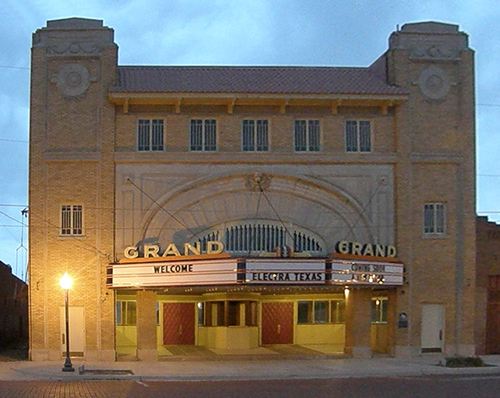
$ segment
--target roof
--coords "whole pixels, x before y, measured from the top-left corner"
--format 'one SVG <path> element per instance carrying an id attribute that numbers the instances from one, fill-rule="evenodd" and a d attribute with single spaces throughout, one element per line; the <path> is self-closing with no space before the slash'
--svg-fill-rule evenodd
<path id="1" fill-rule="evenodd" d="M 119 66 L 117 83 L 110 91 L 121 93 L 131 92 L 138 93 L 237 93 L 260 94 L 313 94 L 392 95 L 406 95 L 407 91 L 399 87 L 388 84 L 369 68 L 355 67 L 274 67 L 200 66 Z"/>

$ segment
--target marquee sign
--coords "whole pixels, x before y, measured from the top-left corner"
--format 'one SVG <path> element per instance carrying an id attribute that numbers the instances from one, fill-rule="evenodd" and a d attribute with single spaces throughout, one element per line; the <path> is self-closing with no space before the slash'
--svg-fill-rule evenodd
<path id="1" fill-rule="evenodd" d="M 403 280 L 404 266 L 400 263 L 394 263 L 373 261 L 341 260 L 336 259 L 331 261 L 331 283 L 349 285 L 353 284 L 358 285 L 403 285 Z"/>
<path id="2" fill-rule="evenodd" d="M 262 259 L 246 259 L 246 270 L 245 283 L 251 284 L 324 284 L 326 280 L 326 260 L 312 260 L 302 259 L 298 260 L 290 259 L 282 260 Z"/>
<path id="3" fill-rule="evenodd" d="M 252 258 L 248 259 L 222 258 L 193 258 L 181 257 L 170 261 L 157 258 L 146 261 L 140 261 L 122 262 L 109 265 L 108 285 L 113 288 L 135 288 L 181 286 L 200 286 L 242 284 L 253 285 L 259 284 L 270 285 L 378 285 L 399 286 L 403 284 L 404 267 L 402 263 L 385 261 L 353 259 L 340 259 L 272 258 Z"/>
<path id="4" fill-rule="evenodd" d="M 238 263 L 236 259 L 225 259 L 217 260 L 193 261 L 180 261 L 160 262 L 138 263 L 121 263 L 112 265 L 112 282 L 111 286 L 115 288 L 122 287 L 148 287 L 171 286 L 215 285 L 224 284 L 235 284 L 237 281 L 237 273 Z"/>

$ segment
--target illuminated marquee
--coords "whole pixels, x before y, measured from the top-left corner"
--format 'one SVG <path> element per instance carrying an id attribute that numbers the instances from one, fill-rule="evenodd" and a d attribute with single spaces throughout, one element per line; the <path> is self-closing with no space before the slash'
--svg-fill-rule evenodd
<path id="1" fill-rule="evenodd" d="M 348 285 L 352 284 L 359 285 L 403 285 L 403 280 L 404 266 L 400 263 L 379 262 L 351 260 L 332 260 L 331 265 L 331 283 Z"/>
<path id="2" fill-rule="evenodd" d="M 220 260 L 192 261 L 155 262 L 143 263 L 125 263 L 115 264 L 111 265 L 112 275 L 111 287 L 115 288 L 126 287 L 148 287 L 171 286 L 215 285 L 226 284 L 233 284 L 237 282 L 237 273 L 238 263 L 236 259 L 224 259 Z"/>
<path id="3" fill-rule="evenodd" d="M 287 259 L 287 261 L 266 259 L 265 260 L 255 259 L 248 259 L 246 262 L 246 271 L 245 282 L 249 284 L 324 284 L 326 280 L 326 260 L 313 260 L 299 259 L 301 260 Z"/>

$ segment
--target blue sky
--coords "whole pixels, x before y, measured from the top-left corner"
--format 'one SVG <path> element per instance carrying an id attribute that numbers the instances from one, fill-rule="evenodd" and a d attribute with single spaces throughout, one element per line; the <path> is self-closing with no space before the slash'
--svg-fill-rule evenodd
<path id="1" fill-rule="evenodd" d="M 31 34 L 49 20 L 76 16 L 103 19 L 106 25 L 115 29 L 115 39 L 120 48 L 119 64 L 177 65 L 292 65 L 367 66 L 387 49 L 389 34 L 404 23 L 431 20 L 458 24 L 470 37 L 470 46 L 476 51 L 477 211 L 500 223 L 500 165 L 498 153 L 500 149 L 500 70 L 500 8 L 497 0 L 428 1 L 348 0 L 241 0 L 155 0 L 88 0 L 82 1 L 60 0 L 3 0 L 0 14 L 0 158 L 0 260 L 12 265 L 16 274 L 23 275 L 26 265 L 27 229 L 23 228 L 21 211 L 27 204 L 29 104 L 29 73 Z"/>

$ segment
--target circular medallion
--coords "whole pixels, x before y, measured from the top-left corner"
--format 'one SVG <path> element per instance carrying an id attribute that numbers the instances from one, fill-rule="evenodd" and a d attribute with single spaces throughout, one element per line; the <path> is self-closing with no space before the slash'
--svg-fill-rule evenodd
<path id="1" fill-rule="evenodd" d="M 65 64 L 60 69 L 57 76 L 57 86 L 63 95 L 71 97 L 78 96 L 84 93 L 88 88 L 90 84 L 90 75 L 88 70 L 85 66 L 78 64 Z"/>
<path id="2" fill-rule="evenodd" d="M 434 66 L 429 66 L 422 71 L 419 77 L 418 82 L 419 87 L 423 95 L 431 99 L 437 100 L 445 97 L 448 93 L 450 86 L 449 79 L 445 71 L 438 67 Z"/>

